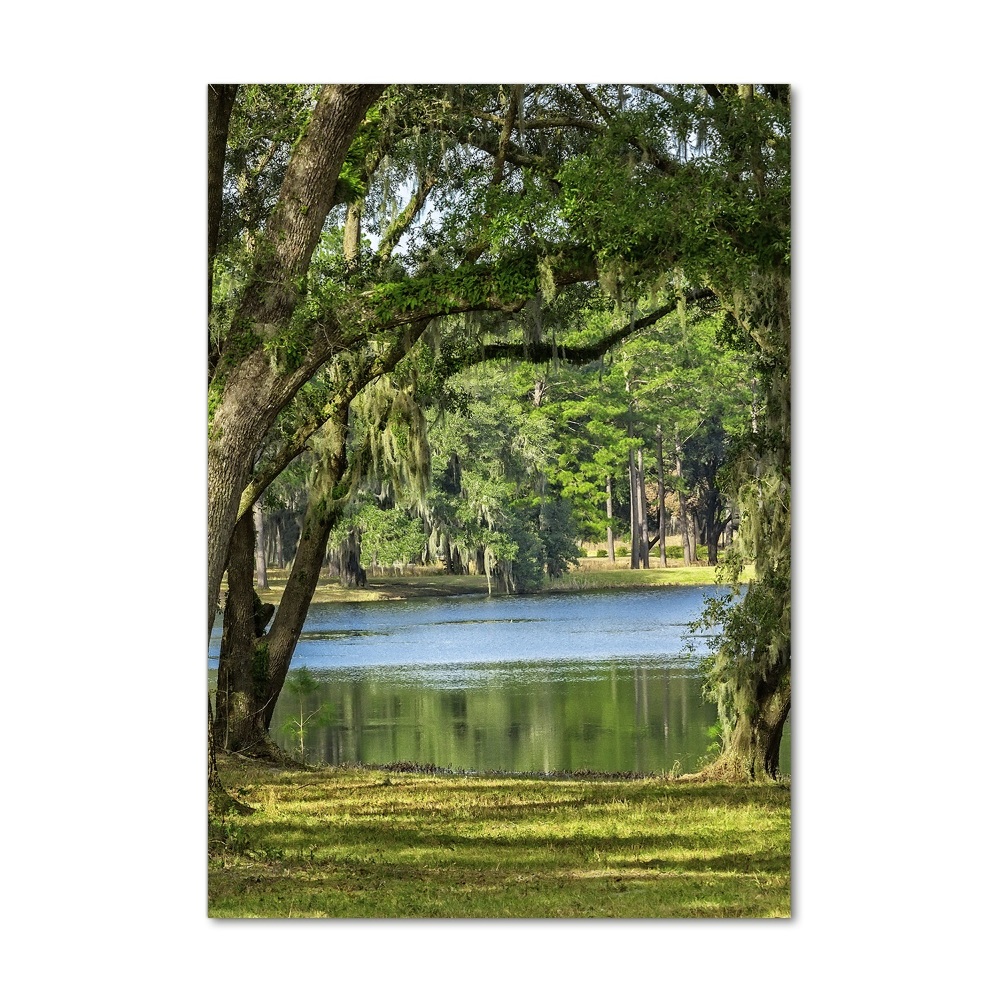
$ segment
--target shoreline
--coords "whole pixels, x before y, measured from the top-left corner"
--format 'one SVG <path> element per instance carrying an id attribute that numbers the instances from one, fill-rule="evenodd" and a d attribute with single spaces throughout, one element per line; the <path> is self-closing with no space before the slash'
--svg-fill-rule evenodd
<path id="1" fill-rule="evenodd" d="M 438 570 L 419 570 L 412 574 L 371 576 L 368 585 L 362 588 L 343 587 L 335 577 L 320 577 L 311 603 L 359 603 L 384 600 L 404 600 L 443 597 L 489 596 L 485 576 L 465 575 L 447 575 Z M 559 578 L 546 581 L 540 589 L 531 593 L 538 595 L 619 589 L 636 590 L 675 586 L 710 586 L 718 583 L 716 567 L 706 565 L 655 567 L 633 570 L 608 564 L 606 559 L 581 559 L 581 565 Z M 276 603 L 282 597 L 288 577 L 287 570 L 271 570 L 268 575 L 269 589 L 256 591 L 265 602 Z M 493 597 L 516 596 L 506 594 L 494 587 Z"/>

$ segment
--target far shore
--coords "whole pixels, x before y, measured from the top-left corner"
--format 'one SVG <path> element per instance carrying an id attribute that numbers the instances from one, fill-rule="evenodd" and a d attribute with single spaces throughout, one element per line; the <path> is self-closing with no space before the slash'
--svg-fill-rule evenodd
<path id="1" fill-rule="evenodd" d="M 489 593 L 485 575 L 449 575 L 436 568 L 410 567 L 401 573 L 369 576 L 367 586 L 360 588 L 346 588 L 334 577 L 321 577 L 311 603 L 357 602 L 479 595 L 485 596 Z M 679 561 L 666 567 L 652 566 L 648 569 L 629 570 L 626 559 L 611 563 L 605 558 L 581 558 L 578 565 L 559 578 L 546 581 L 538 593 L 556 593 L 621 589 L 640 589 L 687 585 L 704 586 L 718 583 L 717 567 L 702 564 L 685 566 Z M 268 589 L 258 588 L 258 592 L 266 602 L 277 603 L 283 593 L 288 576 L 287 570 L 268 570 Z M 493 596 L 505 596 L 504 591 L 494 584 Z"/>

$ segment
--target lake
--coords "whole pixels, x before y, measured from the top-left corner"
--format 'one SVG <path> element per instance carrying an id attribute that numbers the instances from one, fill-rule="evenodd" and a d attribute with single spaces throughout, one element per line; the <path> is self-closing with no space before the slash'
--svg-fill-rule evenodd
<path id="1" fill-rule="evenodd" d="M 302 702 L 305 715 L 325 706 L 325 721 L 306 734 L 307 760 L 332 764 L 409 762 L 470 771 L 670 771 L 677 761 L 685 772 L 694 768 L 711 741 L 707 729 L 717 721 L 714 707 L 703 702 L 695 660 L 688 651 L 690 624 L 700 615 L 705 595 L 721 594 L 721 588 L 685 586 L 633 591 L 316 604 L 311 607 L 291 668 L 307 667 L 319 681 L 320 689 Z M 284 727 L 300 713 L 299 699 L 286 686 L 276 709 L 271 732 L 287 750 L 298 752 L 298 737 Z M 791 771 L 789 727 L 787 723 L 779 762 L 783 774 Z M 221 619 L 210 648 L 210 667 L 217 667 Z M 695 654 L 704 650 L 704 638 L 695 638 Z"/>

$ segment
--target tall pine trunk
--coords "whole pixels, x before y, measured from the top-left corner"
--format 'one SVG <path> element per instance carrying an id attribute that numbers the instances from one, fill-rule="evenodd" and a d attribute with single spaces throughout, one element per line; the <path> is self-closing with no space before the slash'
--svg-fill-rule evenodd
<path id="1" fill-rule="evenodd" d="M 660 566 L 666 568 L 665 542 L 666 538 L 665 478 L 664 473 L 662 427 L 658 424 L 656 430 L 657 462 L 657 490 L 658 512 L 659 558 Z"/>
<path id="2" fill-rule="evenodd" d="M 635 458 L 635 452 L 629 449 L 628 468 L 630 492 L 630 522 L 631 544 L 630 569 L 636 569 L 640 567 L 640 550 L 638 516 L 638 488 Z"/>
<path id="3" fill-rule="evenodd" d="M 639 536 L 639 558 L 644 568 L 649 568 L 649 544 L 646 497 L 645 492 L 645 476 L 643 451 L 640 447 L 637 451 L 637 467 L 636 471 L 637 481 L 637 516 Z"/>
<path id="4" fill-rule="evenodd" d="M 616 560 L 615 549 L 615 539 L 612 520 L 613 514 L 612 480 L 610 474 L 606 478 L 606 512 L 608 524 L 607 525 L 607 537 L 608 557 L 613 564 Z"/>

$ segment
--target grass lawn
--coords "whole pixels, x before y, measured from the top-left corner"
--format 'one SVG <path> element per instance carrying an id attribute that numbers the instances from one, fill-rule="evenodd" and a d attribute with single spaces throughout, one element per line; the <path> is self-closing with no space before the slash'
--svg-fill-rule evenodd
<path id="1" fill-rule="evenodd" d="M 657 778 L 629 780 L 448 776 L 346 768 L 296 771 L 274 769 L 224 756 L 219 765 L 226 785 L 257 810 L 251 815 L 212 819 L 209 832 L 209 916 L 222 917 L 784 917 L 790 916 L 790 792 L 789 785 L 744 786 L 688 783 Z"/>

